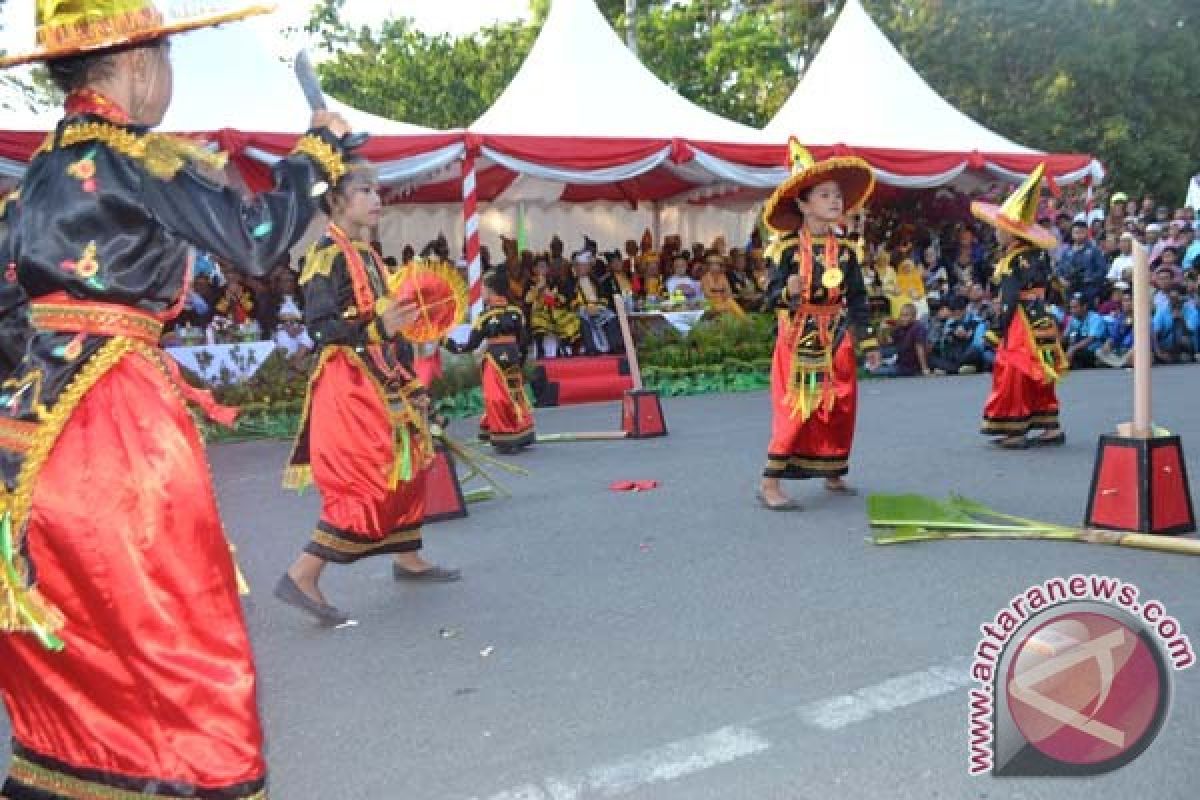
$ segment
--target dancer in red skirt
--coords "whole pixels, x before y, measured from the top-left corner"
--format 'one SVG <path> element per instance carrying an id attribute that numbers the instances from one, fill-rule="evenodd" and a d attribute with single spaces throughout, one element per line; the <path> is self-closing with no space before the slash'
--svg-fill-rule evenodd
<path id="1" fill-rule="evenodd" d="M 992 388 L 985 404 L 981 433 L 996 437 L 995 445 L 1005 449 L 1024 449 L 1030 446 L 1056 446 L 1066 442 L 1060 423 L 1056 385 L 1069 365 L 1061 346 L 1058 324 L 1046 306 L 1045 292 L 1054 276 L 1047 251 L 1058 243 L 1053 233 L 1035 224 L 1039 188 L 1045 168 L 1041 164 L 1002 206 L 976 202 L 972 204 L 972 214 L 994 226 L 1003 252 L 994 269 L 993 282 L 999 285 L 999 309 L 987 338 L 996 346 Z M 1041 431 L 1037 436 L 1027 437 L 1030 431 Z"/>
<path id="2" fill-rule="evenodd" d="M 412 372 L 413 349 L 399 331 L 417 317 L 416 307 L 402 306 L 388 295 L 388 270 L 381 257 L 358 234 L 379 222 L 381 205 L 375 172 L 365 160 L 349 159 L 345 175 L 328 194 L 324 205 L 332 220 L 324 236 L 309 249 L 300 282 L 305 298 L 306 325 L 320 353 L 311 377 L 301 425 L 285 475 L 284 487 L 298 489 L 315 482 L 322 499 L 321 517 L 304 551 L 276 586 L 276 597 L 309 613 L 324 625 L 336 626 L 350 619 L 326 600 L 317 583 L 328 561 L 344 564 L 382 553 L 394 554 L 393 575 L 398 580 L 449 582 L 459 580 L 460 572 L 432 565 L 421 557 L 425 469 L 432 463 L 433 447 L 427 419 L 429 394 Z"/>
<path id="3" fill-rule="evenodd" d="M 760 503 L 771 511 L 798 510 L 802 507 L 781 491 L 780 479 L 823 478 L 827 491 L 843 494 L 856 493 L 844 481 L 854 434 L 857 398 L 855 345 L 866 351 L 877 347 L 868 324 L 867 295 L 854 245 L 839 240 L 835 226 L 845 213 L 863 205 L 875 183 L 869 164 L 860 158 L 838 157 L 815 163 L 809 153 L 793 139 L 789 144 L 793 175 L 776 190 L 764 208 L 764 220 L 781 236 L 767 256 L 775 263 L 765 303 L 777 313 L 778 327 L 771 379 L 772 427 L 767 463 L 757 495 Z"/>
<path id="4" fill-rule="evenodd" d="M 263 277 L 304 231 L 317 210 L 314 189 L 334 181 L 342 168 L 340 137 L 349 131 L 340 117 L 320 112 L 292 154 L 277 164 L 275 189 L 250 202 L 209 179 L 219 160 L 192 143 L 148 132 L 166 113 L 173 85 L 166 35 L 250 15 L 255 11 L 166 20 L 150 2 L 88 3 L 37 3 L 39 52 L 0 60 L 0 66 L 41 59 L 66 95 L 64 118 L 29 164 L 17 198 L 8 204 L 8 236 L 0 245 L 0 478 L 0 683 L 13 733 L 13 755 L 2 794 L 10 800 L 95 800 L 99 798 L 266 798 L 265 773 L 251 649 L 236 588 L 235 571 L 216 507 L 204 446 L 183 399 L 195 399 L 216 413 L 212 399 L 193 393 L 158 345 L 164 323 L 179 315 L 191 286 L 195 249 L 212 252 L 228 267 Z"/>
<path id="5" fill-rule="evenodd" d="M 491 442 L 498 452 L 509 454 L 531 445 L 536 439 L 532 410 L 525 392 L 523 365 L 529 342 L 524 313 L 507 298 L 508 282 L 503 271 L 493 271 L 484 278 L 485 309 L 475 321 L 468 342 L 463 345 L 448 339 L 446 347 L 454 353 L 472 352 L 487 343 L 480 373 L 485 411 L 480 421 L 480 438 Z"/>

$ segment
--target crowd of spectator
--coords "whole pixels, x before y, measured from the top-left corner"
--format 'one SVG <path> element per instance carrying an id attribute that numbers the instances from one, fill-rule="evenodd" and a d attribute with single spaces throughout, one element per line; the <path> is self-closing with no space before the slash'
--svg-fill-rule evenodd
<path id="1" fill-rule="evenodd" d="M 738 315 L 762 310 L 770 269 L 757 234 L 742 246 L 728 247 L 722 238 L 685 247 L 678 236 L 666 236 L 657 248 L 647 230 L 640 241 L 625 241 L 623 248 L 604 251 L 590 237 L 568 257 L 562 240 L 553 236 L 545 252 L 518 251 L 516 241 L 502 238 L 503 257 L 494 263 L 486 246 L 481 253 L 484 270 L 501 269 L 508 280 L 510 300 L 524 308 L 538 358 L 620 352 L 614 295 L 622 294 L 630 312 L 702 309 Z M 1063 345 L 1073 369 L 1130 367 L 1132 355 L 1132 244 L 1138 240 L 1149 250 L 1153 290 L 1153 349 L 1155 364 L 1195 363 L 1200 343 L 1200 298 L 1196 295 L 1200 256 L 1195 209 L 1158 206 L 1150 195 L 1134 202 L 1118 192 L 1106 208 L 1072 213 L 1050 206 L 1039 221 L 1056 232 L 1060 244 L 1051 252 L 1056 278 L 1046 297 L 1060 324 Z M 994 322 L 996 288 L 990 278 L 997 248 L 990 227 L 963 220 L 937 223 L 910 217 L 901 222 L 882 213 L 869 220 L 853 220 L 850 238 L 858 242 L 873 321 L 885 343 L 884 358 L 874 372 L 890 376 L 970 374 L 990 370 L 995 354 L 985 335 Z M 313 349 L 303 325 L 303 296 L 297 289 L 297 272 L 286 259 L 261 281 L 226 272 L 203 255 L 195 263 L 193 288 L 166 344 L 190 344 L 271 339 L 297 363 Z M 444 237 L 426 244 L 419 255 L 450 260 Z M 412 246 L 404 246 L 399 257 L 384 259 L 392 268 L 418 255 Z"/>
<path id="2" fill-rule="evenodd" d="M 1073 213 L 1051 208 L 1039 222 L 1055 231 L 1060 244 L 1051 252 L 1056 279 L 1046 298 L 1059 321 L 1063 347 L 1073 369 L 1131 367 L 1133 342 L 1132 301 L 1133 242 L 1141 242 L 1149 253 L 1153 297 L 1152 350 L 1155 364 L 1195 363 L 1200 342 L 1200 298 L 1197 294 L 1197 274 L 1200 269 L 1200 244 L 1196 240 L 1196 210 L 1160 206 L 1148 195 L 1138 203 L 1117 192 L 1107 208 Z M 995 354 L 984 335 L 996 320 L 992 309 L 996 288 L 989 278 L 997 249 L 988 227 L 963 222 L 932 232 L 931 226 L 909 222 L 890 243 L 880 239 L 869 245 L 869 266 L 865 269 L 878 324 L 888 342 L 885 363 L 875 371 L 884 375 L 969 374 L 990 368 Z"/>

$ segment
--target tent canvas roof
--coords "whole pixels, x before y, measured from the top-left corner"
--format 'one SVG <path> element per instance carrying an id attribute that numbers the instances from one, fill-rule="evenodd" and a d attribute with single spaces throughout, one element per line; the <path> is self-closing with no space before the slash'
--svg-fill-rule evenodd
<path id="1" fill-rule="evenodd" d="M 515 77 L 493 104 L 468 130 L 484 134 L 571 137 L 656 138 L 758 144 L 772 141 L 763 132 L 721 117 L 693 104 L 660 80 L 622 42 L 592 0 L 555 0 L 536 42 Z"/>
<path id="2" fill-rule="evenodd" d="M 301 133 L 306 129 L 311 112 L 289 64 L 273 55 L 266 43 L 271 19 L 267 17 L 248 20 L 235 24 L 195 31 L 172 39 L 172 59 L 176 81 L 174 101 L 159 129 L 167 131 L 206 131 L 227 128 L 260 133 Z M 354 129 L 377 135 L 405 135 L 434 133 L 432 129 L 396 121 L 357 110 L 330 97 L 326 101 L 330 110 L 340 112 Z"/>
<path id="3" fill-rule="evenodd" d="M 1103 177 L 1103 168 L 1088 156 L 1046 155 L 1005 138 L 962 113 L 931 88 L 877 27 L 858 0 L 847 0 L 834 26 L 797 87 L 763 131 L 778 139 L 794 135 L 806 145 L 850 147 L 869 159 L 883 181 L 904 186 L 934 186 L 950 182 L 968 166 L 1011 179 L 1031 170 L 1041 160 L 1047 161 L 1048 171 L 1062 182 Z M 920 158 L 921 154 L 952 156 L 948 158 Z M 837 114 L 823 111 L 836 103 Z"/>

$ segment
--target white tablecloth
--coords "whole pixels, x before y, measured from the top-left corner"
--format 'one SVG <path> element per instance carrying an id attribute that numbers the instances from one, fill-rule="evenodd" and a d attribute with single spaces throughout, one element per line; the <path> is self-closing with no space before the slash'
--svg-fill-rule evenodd
<path id="1" fill-rule="evenodd" d="M 640 318 L 644 319 L 658 317 L 663 319 L 683 335 L 689 335 L 691 328 L 704 316 L 705 310 L 695 310 L 691 311 L 648 311 L 636 312 L 630 315 L 634 319 Z"/>
<path id="2" fill-rule="evenodd" d="M 181 366 L 200 376 L 211 385 L 226 383 L 240 383 L 251 377 L 271 354 L 276 346 L 271 340 L 245 343 L 171 347 L 165 349 Z"/>

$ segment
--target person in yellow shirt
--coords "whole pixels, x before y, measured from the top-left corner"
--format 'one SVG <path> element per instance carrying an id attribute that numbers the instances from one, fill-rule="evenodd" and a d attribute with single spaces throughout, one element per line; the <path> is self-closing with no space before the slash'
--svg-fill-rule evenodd
<path id="1" fill-rule="evenodd" d="M 716 252 L 710 252 L 706 257 L 706 270 L 700 281 L 702 291 L 712 310 L 721 313 L 730 313 L 743 317 L 745 313 L 736 301 L 726 272 L 724 258 Z"/>
<path id="2" fill-rule="evenodd" d="M 895 279 L 896 293 L 889 296 L 891 307 L 891 315 L 893 319 L 898 319 L 904 306 L 912 302 L 917 311 L 918 319 L 928 316 L 928 308 L 925 292 L 925 282 L 923 268 L 915 262 L 912 256 L 912 242 L 904 242 L 898 246 L 897 251 L 900 261 L 895 270 Z"/>

